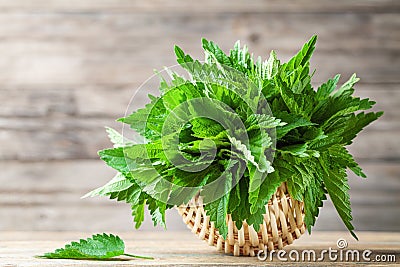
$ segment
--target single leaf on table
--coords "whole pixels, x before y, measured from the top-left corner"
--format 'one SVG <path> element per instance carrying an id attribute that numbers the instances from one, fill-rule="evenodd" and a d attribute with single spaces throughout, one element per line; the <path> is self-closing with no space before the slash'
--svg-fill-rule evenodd
<path id="1" fill-rule="evenodd" d="M 147 257 L 143 256 L 133 255 L 125 253 L 125 245 L 123 240 L 119 237 L 115 235 L 106 233 L 93 235 L 92 238 L 82 239 L 78 242 L 72 242 L 68 244 L 64 246 L 66 247 L 57 249 L 53 252 L 46 253 L 41 256 L 37 256 L 38 258 L 59 259 L 81 259 L 104 260 L 123 255 L 136 258 L 147 259 L 154 259 L 151 257 Z"/>

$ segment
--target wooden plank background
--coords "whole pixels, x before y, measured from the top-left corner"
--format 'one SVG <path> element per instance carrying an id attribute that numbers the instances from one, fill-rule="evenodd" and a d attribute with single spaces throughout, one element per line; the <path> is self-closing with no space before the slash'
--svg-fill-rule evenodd
<path id="1" fill-rule="evenodd" d="M 215 247 L 210 247 L 202 240 L 195 238 L 191 232 L 185 230 L 172 232 L 116 232 L 125 241 L 125 252 L 138 255 L 154 257 L 154 260 L 132 259 L 122 256 L 105 261 L 53 259 L 38 259 L 33 256 L 41 255 L 74 240 L 78 240 L 83 237 L 91 236 L 91 233 L 83 232 L 0 232 L 0 238 L 2 242 L 0 248 L 0 264 L 5 267 L 19 266 L 63 267 L 114 266 L 161 266 L 165 267 L 186 266 L 276 266 L 296 267 L 305 265 L 312 266 L 347 266 L 367 266 L 371 267 L 380 266 L 396 266 L 400 253 L 400 233 L 386 232 L 364 232 L 358 233 L 359 241 L 354 240 L 348 232 L 314 232 L 312 236 L 304 236 L 297 240 L 291 245 L 284 248 L 286 254 L 282 256 L 288 259 L 284 262 L 273 253 L 273 260 L 260 261 L 257 257 L 238 257 L 228 256 L 222 252 L 218 252 Z M 330 260 L 327 253 L 321 254 L 323 250 L 338 248 L 335 241 L 339 239 L 347 240 L 348 246 L 345 252 L 351 250 L 358 250 L 360 254 L 365 250 L 371 250 L 370 261 L 364 261 L 362 254 L 359 261 L 353 260 L 346 261 L 346 255 L 343 251 L 343 260 L 338 256 L 338 260 Z M 311 250 L 315 251 L 316 258 L 323 257 L 322 261 L 312 261 L 312 255 L 307 262 L 307 256 L 299 263 L 287 257 L 292 250 L 298 251 L 300 256 L 303 250 Z M 375 261 L 376 255 L 393 255 L 396 261 L 392 264 Z"/>
<path id="2" fill-rule="evenodd" d="M 240 1 L 204 0 L 197 3 L 185 1 L 94 0 L 80 1 L 18 0 L 10 1 L 0 0 L 0 220 L 0 230 L 128 231 L 133 229 L 128 206 L 103 199 L 79 199 L 87 191 L 106 182 L 114 173 L 97 158 L 97 151 L 110 145 L 103 127 L 107 125 L 121 128 L 114 120 L 123 115 L 131 97 L 140 85 L 153 74 L 153 69 L 175 64 L 173 45 L 177 44 L 195 56 L 202 58 L 200 38 L 204 37 L 216 41 L 226 51 L 239 39 L 248 45 L 255 55 L 266 57 L 271 49 L 275 49 L 281 59 L 288 60 L 311 35 L 318 34 L 319 38 L 312 66 L 317 69 L 314 79 L 315 86 L 338 73 L 342 74 L 342 82 L 355 71 L 362 79 L 356 90 L 359 96 L 372 98 L 377 101 L 376 110 L 385 110 L 385 115 L 359 135 L 355 142 L 350 148 L 369 177 L 366 181 L 350 176 L 355 227 L 360 230 L 399 231 L 400 179 L 400 1 L 392 0 L 324 0 L 276 1 L 268 0 Z M 344 230 L 330 202 L 326 203 L 316 227 L 319 230 Z M 168 213 L 168 229 L 177 230 L 185 228 L 174 210 Z M 142 229 L 149 230 L 153 228 L 148 218 Z M 146 100 L 140 97 L 138 105 L 142 105 Z"/>

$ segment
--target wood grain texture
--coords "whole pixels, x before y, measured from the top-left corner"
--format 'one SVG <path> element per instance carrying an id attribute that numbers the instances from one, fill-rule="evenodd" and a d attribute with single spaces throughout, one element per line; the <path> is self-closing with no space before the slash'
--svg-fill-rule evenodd
<path id="1" fill-rule="evenodd" d="M 210 247 L 204 242 L 198 239 L 188 231 L 152 233 L 147 232 L 135 233 L 122 232 L 118 234 L 126 241 L 126 251 L 133 254 L 153 256 L 154 260 L 129 259 L 122 257 L 109 261 L 50 260 L 38 259 L 32 257 L 52 250 L 74 240 L 91 235 L 90 233 L 76 232 L 63 233 L 53 232 L 0 232 L 0 239 L 4 241 L 0 247 L 0 264 L 7 266 L 135 266 L 268 266 L 298 266 L 300 262 L 284 262 L 275 257 L 272 262 L 259 260 L 255 257 L 235 257 L 216 252 L 214 247 Z M 319 254 L 322 249 L 337 248 L 336 241 L 341 238 L 345 238 L 348 243 L 348 249 L 357 249 L 361 251 L 368 249 L 373 251 L 371 258 L 373 260 L 377 254 L 394 255 L 397 263 L 400 255 L 400 233 L 381 233 L 363 232 L 359 234 L 360 242 L 355 241 L 347 232 L 319 232 L 310 236 L 304 235 L 292 245 L 285 248 L 286 251 L 295 250 L 301 251 L 307 249 L 315 249 Z M 330 261 L 327 256 L 323 262 L 310 263 L 314 266 L 358 266 L 366 264 L 366 262 L 348 262 Z M 368 266 L 382 266 L 383 263 L 369 262 Z"/>
<path id="2" fill-rule="evenodd" d="M 155 14 L 140 11 L 118 14 L 106 13 L 69 13 L 55 12 L 43 14 L 32 12 L 0 12 L 0 22 L 4 25 L 0 30 L 3 47 L 13 48 L 11 55 L 29 49 L 43 52 L 47 49 L 54 53 L 63 49 L 77 56 L 79 51 L 89 53 L 88 56 L 98 55 L 102 52 L 111 52 L 103 56 L 114 57 L 125 53 L 132 56 L 138 55 L 137 60 L 143 61 L 143 53 L 151 49 L 154 54 L 153 58 L 148 58 L 154 62 L 173 53 L 173 44 L 177 43 L 200 55 L 201 37 L 206 37 L 217 41 L 223 49 L 230 49 L 235 41 L 240 39 L 243 43 L 247 43 L 256 55 L 269 56 L 269 50 L 273 49 L 283 52 L 295 52 L 311 35 L 316 34 L 320 37 L 317 46 L 319 52 L 336 51 L 343 53 L 350 53 L 355 51 L 377 50 L 386 53 L 385 49 L 397 50 L 399 42 L 399 28 L 400 20 L 396 14 L 388 13 L 370 13 L 366 14 L 346 13 L 325 14 L 321 13 L 310 13 L 294 14 L 286 13 L 270 14 L 241 12 L 236 14 L 211 11 L 206 13 L 180 14 L 169 13 Z M 105 38 L 110 35 L 114 38 Z"/>
<path id="3" fill-rule="evenodd" d="M 75 118 L 65 117 L 54 118 L 53 117 L 42 119 L 20 119 L 0 118 L 0 127 L 1 131 L 0 140 L 2 144 L 2 149 L 0 155 L 1 160 L 26 160 L 30 161 L 39 160 L 86 159 L 87 158 L 94 159 L 98 158 L 97 152 L 101 150 L 112 146 L 105 131 L 104 126 L 105 125 L 121 130 L 121 125 L 114 122 L 114 119 Z M 400 136 L 400 129 L 391 127 L 385 128 L 373 128 L 371 126 L 358 135 L 354 142 L 349 148 L 356 158 L 376 160 L 398 160 L 400 157 L 400 144 L 395 136 Z M 126 128 L 124 136 L 129 136 Z"/>
<path id="4" fill-rule="evenodd" d="M 395 0 L 366 0 L 361 2 L 356 0 L 338 0 L 334 1 L 328 0 L 323 0 L 316 2 L 311 2 L 307 0 L 290 1 L 290 0 L 273 1 L 269 0 L 255 0 L 245 4 L 242 0 L 233 0 L 228 3 L 222 0 L 208 0 L 192 3 L 176 0 L 166 2 L 162 0 L 154 0 L 145 2 L 138 0 L 88 0 L 84 1 L 74 0 L 70 1 L 60 0 L 53 1 L 49 0 L 37 0 L 34 2 L 27 0 L 20 0 L 14 1 L 0 0 L 0 7 L 5 11 L 14 10 L 39 11 L 44 11 L 59 12 L 63 11 L 88 12 L 98 12 L 102 11 L 111 12 L 130 12 L 134 11 L 188 13 L 207 12 L 271 12 L 269 13 L 283 12 L 287 13 L 316 12 L 332 13 L 343 12 L 396 12 L 400 8 L 400 4 Z"/>
<path id="5" fill-rule="evenodd" d="M 128 204 L 114 202 L 105 198 L 79 199 L 85 193 L 104 184 L 114 175 L 114 171 L 98 160 L 80 160 L 78 161 L 32 162 L 21 163 L 14 161 L 0 163 L 1 174 L 0 179 L 0 218 L 8 218 L 0 221 L 0 230 L 43 230 L 104 231 L 111 229 L 126 231 L 134 230 Z M 360 165 L 368 176 L 366 180 L 355 176 L 351 172 L 349 178 L 351 189 L 350 193 L 353 206 L 354 223 L 357 230 L 394 231 L 400 231 L 398 221 L 398 210 L 400 183 L 400 166 L 396 163 L 377 163 L 361 162 Z M 346 230 L 330 202 L 326 201 L 316 224 L 316 230 Z M 167 229 L 172 230 L 186 228 L 176 210 L 171 210 L 167 215 Z M 140 230 L 162 230 L 152 226 L 147 211 L 146 213 L 146 223 Z"/>
<path id="6" fill-rule="evenodd" d="M 288 60 L 311 35 L 318 34 L 319 38 L 312 65 L 317 71 L 313 78 L 316 85 L 341 72 L 343 81 L 355 71 L 362 78 L 356 94 L 378 101 L 375 110 L 385 110 L 385 115 L 360 134 L 350 149 L 361 162 L 370 178 L 364 182 L 351 176 L 352 198 L 355 224 L 360 230 L 399 231 L 398 195 L 400 180 L 400 116 L 400 0 L 320 0 L 279 1 L 267 0 L 241 1 L 205 0 L 200 2 L 151 0 L 147 1 L 129 0 L 34 0 L 0 0 L 0 126 L 0 230 L 47 230 L 103 231 L 112 229 L 131 232 L 132 226 L 129 206 L 102 199 L 79 199 L 85 192 L 104 183 L 113 175 L 113 171 L 98 160 L 97 151 L 111 145 L 104 130 L 104 125 L 121 128 L 114 120 L 123 115 L 133 94 L 139 91 L 131 108 L 142 107 L 146 102 L 146 92 L 156 93 L 156 80 L 139 90 L 140 85 L 153 74 L 153 70 L 175 64 L 173 45 L 177 44 L 197 58 L 203 58 L 200 39 L 204 37 L 215 41 L 227 52 L 238 38 L 256 54 L 265 57 L 274 48 L 282 60 Z M 322 211 L 316 229 L 344 230 L 342 224 L 328 201 Z M 181 229 L 186 228 L 173 210 L 169 215 L 168 229 Z M 148 217 L 143 229 L 153 229 Z"/>
<path id="7" fill-rule="evenodd" d="M 117 118 L 122 117 L 132 97 L 134 97 L 130 105 L 130 109 L 141 107 L 149 101 L 147 97 L 148 87 L 142 88 L 138 94 L 137 89 L 130 86 L 124 86 L 113 88 L 102 86 L 83 87 L 69 89 L 69 87 L 39 86 L 34 87 L 18 86 L 9 87 L 1 90 L 0 101 L 4 104 L 0 105 L 0 127 L 1 131 L 0 140 L 4 149 L 0 151 L 0 159 L 19 159 L 23 160 L 97 158 L 97 151 L 110 146 L 108 139 L 103 126 L 115 127 L 121 131 L 123 124 L 114 122 Z M 400 96 L 399 86 L 382 84 L 372 85 L 361 84 L 357 88 L 356 95 L 363 98 L 369 98 L 378 102 L 373 111 L 385 110 L 385 115 L 376 122 L 366 128 L 356 139 L 350 149 L 357 158 L 370 159 L 400 159 L 400 144 L 395 136 L 400 135 L 400 107 L 398 103 Z M 125 136 L 129 136 L 129 129 L 124 129 Z M 18 114 L 18 118 L 13 117 Z"/>
<path id="8" fill-rule="evenodd" d="M 0 87 L 0 117 L 9 118 L 13 117 L 32 118 L 30 119 L 38 118 L 60 116 L 85 117 L 111 119 L 115 119 L 123 116 L 128 106 L 130 110 L 139 108 L 150 102 L 147 94 L 159 95 L 158 88 L 159 78 L 155 77 L 143 85 L 139 83 L 126 85 L 81 85 L 83 84 L 71 85 L 45 84 L 39 85 L 11 85 Z M 380 118 L 378 128 L 399 128 L 400 118 L 400 108 L 398 104 L 400 97 L 400 84 L 366 84 L 361 82 L 355 86 L 355 96 L 363 98 L 369 98 L 377 102 L 373 109 L 375 111 L 385 110 L 385 116 Z M 349 77 L 342 76 L 341 82 L 345 82 Z M 315 82 L 313 87 L 317 89 L 320 84 Z M 369 127 L 375 127 L 377 124 L 373 124 Z"/>
<path id="9" fill-rule="evenodd" d="M 172 50 L 173 42 L 165 44 L 166 51 L 154 49 L 149 45 L 137 49 L 135 53 L 128 52 L 114 55 L 106 51 L 100 52 L 96 55 L 95 50 L 86 53 L 82 51 L 75 51 L 64 46 L 58 50 L 51 46 L 32 44 L 30 47 L 27 41 L 22 51 L 15 51 L 19 46 L 12 44 L 0 44 L 0 51 L 8 51 L 6 55 L 0 53 L 3 59 L 0 65 L 0 83 L 7 85 L 24 84 L 41 84 L 45 83 L 74 85 L 79 84 L 130 84 L 144 81 L 153 75 L 153 68 L 161 69 L 165 66 L 171 66 L 176 64 Z M 396 50 L 388 50 L 380 51 L 376 50 L 362 53 L 357 51 L 351 54 L 335 51 L 324 53 L 317 52 L 312 60 L 312 69 L 318 69 L 313 79 L 318 82 L 323 82 L 339 73 L 348 78 L 356 71 L 365 83 L 400 83 L 399 73 L 400 65 L 400 53 Z M 196 49 L 188 49 L 184 46 L 184 50 L 192 54 L 200 54 L 200 47 L 197 42 L 202 38 L 201 33 L 196 39 Z M 284 61 L 288 60 L 295 52 L 280 52 L 278 47 L 277 51 L 280 58 Z M 301 43 L 306 42 L 310 34 L 304 34 L 308 36 L 295 47 L 301 48 Z M 264 57 L 270 49 L 257 53 Z M 229 47 L 233 46 L 234 41 L 229 42 Z M 9 56 L 16 53 L 17 59 L 13 56 Z M 211 38 L 219 42 L 219 38 Z M 195 57 L 202 59 L 203 55 Z"/>
<path id="10" fill-rule="evenodd" d="M 297 14 L 249 14 L 245 13 L 233 14 L 217 13 L 185 14 L 181 15 L 173 13 L 159 14 L 134 12 L 125 14 L 57 13 L 44 14 L 38 13 L 22 13 L 0 14 L 0 22 L 3 26 L 0 30 L 0 58 L 0 84 L 97 84 L 130 84 L 144 81 L 153 74 L 153 69 L 176 64 L 173 52 L 173 45 L 177 43 L 196 57 L 203 58 L 199 40 L 204 37 L 214 40 L 225 50 L 230 49 L 238 38 L 249 45 L 254 54 L 266 57 L 271 49 L 275 49 L 284 61 L 291 57 L 311 35 L 317 34 L 321 37 L 311 66 L 318 70 L 314 77 L 316 81 L 321 82 L 338 73 L 342 73 L 346 78 L 356 71 L 365 82 L 373 83 L 382 82 L 400 82 L 400 57 L 398 48 L 400 43 L 400 20 L 398 14 L 356 14 L 352 13 L 318 14 L 313 13 Z"/>

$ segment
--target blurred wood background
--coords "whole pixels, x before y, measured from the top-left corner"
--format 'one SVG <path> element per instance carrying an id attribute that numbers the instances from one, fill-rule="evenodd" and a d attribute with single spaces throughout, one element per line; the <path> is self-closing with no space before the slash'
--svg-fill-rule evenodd
<path id="1" fill-rule="evenodd" d="M 361 134 L 350 148 L 368 176 L 367 180 L 350 176 L 354 221 L 357 230 L 399 231 L 400 175 L 400 0 L 321 0 L 277 1 L 267 0 L 239 1 L 205 0 L 201 1 L 121 0 L 52 1 L 48 0 L 0 0 L 0 230 L 64 230 L 93 231 L 132 230 L 129 206 L 104 199 L 79 199 L 84 193 L 104 183 L 113 176 L 113 171 L 99 160 L 96 151 L 111 146 L 104 130 L 104 125 L 122 128 L 113 121 L 122 116 L 135 90 L 157 69 L 175 64 L 173 47 L 176 43 L 192 55 L 202 58 L 200 38 L 204 37 L 216 41 L 227 52 L 238 38 L 257 55 L 267 57 L 271 49 L 276 50 L 280 59 L 287 60 L 315 33 L 319 38 L 311 66 L 317 69 L 313 82 L 317 85 L 338 73 L 342 74 L 342 83 L 355 71 L 362 79 L 356 90 L 357 94 L 377 101 L 376 110 L 385 110 L 385 115 Z M 315 227 L 319 230 L 343 230 L 344 228 L 328 200 Z M 168 226 L 170 230 L 186 228 L 173 210 L 168 215 Z M 153 229 L 149 218 L 142 229 Z"/>

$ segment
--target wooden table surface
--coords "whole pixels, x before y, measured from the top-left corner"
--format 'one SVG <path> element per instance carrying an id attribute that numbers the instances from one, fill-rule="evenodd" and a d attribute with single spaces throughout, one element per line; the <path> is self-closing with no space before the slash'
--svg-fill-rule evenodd
<path id="1" fill-rule="evenodd" d="M 34 258 L 34 255 L 42 254 L 63 246 L 71 241 L 89 237 L 92 233 L 64 232 L 0 232 L 0 266 L 124 266 L 160 266 L 179 266 L 188 265 L 199 266 L 232 265 L 236 266 L 275 265 L 296 266 L 300 264 L 292 261 L 282 262 L 275 258 L 273 261 L 261 261 L 254 257 L 236 257 L 225 255 L 216 251 L 214 247 L 209 247 L 205 242 L 200 240 L 189 231 L 147 232 L 128 232 L 116 233 L 126 242 L 126 253 L 155 257 L 154 260 L 129 259 L 124 257 L 108 261 L 57 260 L 41 259 Z M 400 261 L 400 233 L 376 232 L 358 232 L 359 241 L 354 240 L 347 232 L 314 232 L 310 237 L 307 233 L 285 250 L 315 249 L 319 250 L 331 248 L 337 249 L 336 243 L 339 238 L 345 239 L 348 243 L 347 249 L 356 249 L 361 251 L 368 249 L 373 252 L 371 259 L 377 254 L 394 255 L 397 263 L 390 263 L 393 266 L 398 265 Z M 362 265 L 367 263 L 329 262 L 326 258 L 324 262 L 315 263 L 307 261 L 307 265 L 335 266 Z M 368 266 L 381 266 L 388 263 L 369 262 Z"/>

